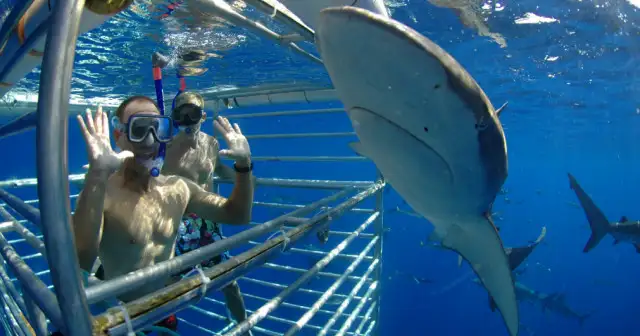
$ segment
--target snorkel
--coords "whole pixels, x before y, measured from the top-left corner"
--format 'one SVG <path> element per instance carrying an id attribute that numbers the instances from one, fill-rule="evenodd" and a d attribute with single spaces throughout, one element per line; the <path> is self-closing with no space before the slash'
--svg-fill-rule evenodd
<path id="1" fill-rule="evenodd" d="M 177 70 L 176 75 L 180 84 L 179 89 L 174 98 L 172 102 L 172 111 L 175 109 L 176 105 L 176 101 L 179 96 L 185 91 L 186 87 L 186 82 L 184 78 L 181 73 Z M 174 122 L 174 127 L 180 130 L 185 132 L 187 134 L 191 134 L 194 130 L 189 126 L 182 126 L 177 124 L 177 122 Z"/>
<path id="2" fill-rule="evenodd" d="M 188 136 L 193 137 L 197 136 L 201 128 L 201 124 L 204 120 L 206 115 L 206 111 L 204 111 L 204 99 L 198 94 L 194 92 L 190 92 L 186 90 L 186 84 L 184 75 L 180 67 L 176 72 L 176 76 L 178 79 L 180 84 L 179 89 L 174 98 L 172 104 L 172 118 L 174 122 L 173 126 L 178 132 L 182 132 Z M 197 107 L 197 113 L 192 109 Z M 182 113 L 185 113 L 189 116 L 186 116 Z M 188 118 L 188 121 L 183 118 Z"/>
<path id="3" fill-rule="evenodd" d="M 165 114 L 163 93 L 162 74 L 162 70 L 168 63 L 168 59 L 164 56 L 157 52 L 152 55 L 152 68 L 157 100 L 157 104 L 161 115 L 164 116 Z M 166 143 L 160 143 L 159 149 L 157 155 L 151 160 L 138 160 L 138 162 L 147 168 L 152 177 L 157 177 L 160 173 L 164 162 L 166 151 Z"/>

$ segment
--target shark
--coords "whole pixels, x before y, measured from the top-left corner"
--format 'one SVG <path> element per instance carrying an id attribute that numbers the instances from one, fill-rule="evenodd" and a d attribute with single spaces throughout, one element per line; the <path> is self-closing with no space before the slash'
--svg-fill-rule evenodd
<path id="1" fill-rule="evenodd" d="M 528 287 L 519 282 L 516 282 L 515 287 L 518 300 L 522 302 L 528 302 L 541 308 L 543 312 L 553 312 L 567 318 L 576 318 L 581 326 L 583 326 L 585 320 L 593 314 L 591 313 L 582 314 L 577 312 L 566 303 L 565 297 L 565 293 L 552 293 L 550 294 L 541 292 Z"/>
<path id="2" fill-rule="evenodd" d="M 428 2 L 435 6 L 443 8 L 448 8 L 452 10 L 464 26 L 468 28 L 473 29 L 481 36 L 489 37 L 502 48 L 507 48 L 507 43 L 504 37 L 498 33 L 491 32 L 486 22 L 489 15 L 490 11 L 482 7 L 484 1 L 472 0 L 428 0 Z"/>
<path id="3" fill-rule="evenodd" d="M 494 299 L 511 336 L 518 335 L 519 316 L 512 274 L 502 241 L 491 217 L 493 203 L 508 175 L 506 137 L 498 118 L 500 110 L 495 110 L 488 97 L 467 71 L 446 51 L 418 32 L 398 21 L 363 9 L 346 6 L 326 8 L 321 11 L 316 32 L 316 44 L 333 85 L 359 140 L 349 145 L 356 153 L 373 161 L 387 183 L 392 186 L 414 211 L 426 218 L 435 227 L 428 239 L 456 252 L 467 260 L 485 288 Z"/>
<path id="4" fill-rule="evenodd" d="M 603 213 L 593 201 L 589 195 L 584 191 L 577 181 L 574 176 L 568 173 L 570 188 L 574 191 L 585 214 L 589 223 L 591 230 L 591 235 L 582 252 L 586 253 L 595 248 L 604 237 L 609 233 L 614 239 L 614 245 L 623 242 L 627 242 L 633 245 L 637 253 L 640 253 L 640 221 L 629 221 L 626 216 L 622 216 L 618 222 L 609 222 Z"/>
<path id="5" fill-rule="evenodd" d="M 517 300 L 521 302 L 529 302 L 540 307 L 544 312 L 548 311 L 556 313 L 569 318 L 576 318 L 581 326 L 590 315 L 592 313 L 584 314 L 578 313 L 567 305 L 564 293 L 553 293 L 549 294 L 540 292 L 532 289 L 524 285 L 521 282 L 515 281 L 515 289 Z M 524 246 L 516 247 L 509 247 L 504 249 L 509 259 L 509 264 L 512 271 L 515 272 L 542 241 L 546 236 L 546 227 L 542 227 L 542 231 L 536 240 Z M 497 307 L 493 300 L 489 295 L 489 307 L 491 311 L 495 311 Z M 476 278 L 474 282 L 478 282 Z"/>

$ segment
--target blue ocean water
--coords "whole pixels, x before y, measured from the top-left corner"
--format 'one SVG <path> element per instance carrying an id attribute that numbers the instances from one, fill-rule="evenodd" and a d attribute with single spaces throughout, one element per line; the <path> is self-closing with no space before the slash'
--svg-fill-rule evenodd
<path id="1" fill-rule="evenodd" d="M 592 313 L 581 326 L 577 321 L 526 303 L 521 303 L 521 335 L 635 335 L 640 257 L 629 244 L 612 245 L 612 238 L 606 237 L 597 248 L 587 254 L 581 253 L 590 233 L 586 220 L 569 185 L 566 173 L 572 173 L 612 222 L 624 215 L 633 220 L 640 216 L 634 191 L 640 183 L 637 171 L 640 160 L 637 148 L 640 132 L 640 15 L 637 7 L 626 1 L 560 1 L 503 3 L 504 10 L 493 12 L 486 22 L 492 32 L 500 33 L 508 43 L 506 49 L 461 24 L 453 11 L 421 1 L 389 2 L 393 17 L 424 34 L 452 54 L 481 85 L 496 107 L 508 100 L 509 105 L 501 117 L 508 143 L 509 177 L 494 205 L 496 222 L 506 246 L 523 245 L 537 237 L 542 227 L 547 226 L 547 238 L 531 255 L 517 281 L 544 293 L 564 293 L 567 304 L 581 314 Z M 187 78 L 189 88 L 204 90 L 223 85 L 243 86 L 268 83 L 310 83 L 328 86 L 330 80 L 323 68 L 240 29 L 216 31 L 191 31 L 154 20 L 146 2 L 136 1 L 137 8 L 121 14 L 80 38 L 71 93 L 85 97 L 120 97 L 135 93 L 154 95 L 149 59 L 153 50 L 174 56 L 200 33 L 204 47 L 223 56 L 207 60 L 205 75 Z M 388 210 L 385 219 L 384 243 L 380 335 L 507 335 L 500 316 L 488 309 L 486 291 L 472 281 L 468 265 L 458 268 L 456 254 L 429 246 L 425 240 L 432 228 L 425 220 Z M 376 174 L 370 163 L 312 163 L 268 162 L 257 164 L 255 174 L 261 177 L 314 178 L 349 180 L 372 180 Z M 352 130 L 347 115 L 333 114 L 274 119 L 243 119 L 240 124 L 245 134 L 301 132 L 346 132 Z M 353 137 L 333 139 L 263 139 L 251 141 L 253 155 L 353 155 L 347 144 Z M 31 131 L 1 140 L 0 180 L 36 176 L 35 133 Z M 256 200 L 305 204 L 324 196 L 327 192 L 262 188 L 256 191 Z M 86 160 L 85 148 L 74 118 L 69 121 L 69 172 L 78 174 Z M 559 20 L 555 23 L 522 25 L 514 23 L 526 13 Z M 240 282 L 243 292 L 272 297 L 278 290 Z M 21 92 L 37 92 L 38 69 L 18 85 Z M 342 230 L 353 229 L 362 218 L 350 214 L 333 225 Z M 266 221 L 280 214 L 273 209 L 255 208 L 254 221 Z M 385 195 L 386 209 L 407 208 L 392 190 Z M 255 278 L 293 282 L 272 270 L 257 270 Z M 295 255 L 283 257 L 287 262 L 308 268 L 315 260 Z M 186 310 L 180 314 L 197 318 L 198 325 L 220 327 L 220 321 L 213 321 Z M 17 195 L 31 200 L 37 197 L 36 188 L 11 189 Z M 276 315 L 296 320 L 301 313 L 280 307 Z M 32 259 L 28 262 L 36 272 L 47 268 L 42 259 Z M 259 325 L 282 331 L 283 325 L 267 320 Z M 247 298 L 248 309 L 257 309 L 262 302 Z M 167 80 L 165 94 L 169 95 L 178 85 Z M 197 335 L 196 329 L 185 327 L 183 335 Z M 1 0 L 0 8 L 10 8 L 12 1 Z M 313 283 L 306 288 L 326 288 L 326 284 Z M 228 236 L 238 228 L 223 228 Z M 362 249 L 362 240 L 349 249 Z M 238 113 L 260 111 L 256 109 L 232 111 Z M 330 266 L 344 270 L 344 262 Z M 292 110 L 301 106 L 289 105 L 280 108 Z M 314 303 L 311 297 L 301 297 L 308 304 Z M 24 255 L 34 252 L 25 246 Z"/>

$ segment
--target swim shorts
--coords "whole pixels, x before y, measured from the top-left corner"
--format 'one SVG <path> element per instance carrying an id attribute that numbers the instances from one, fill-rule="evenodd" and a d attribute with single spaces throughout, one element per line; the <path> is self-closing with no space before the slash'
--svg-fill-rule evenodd
<path id="1" fill-rule="evenodd" d="M 180 255 L 223 239 L 219 224 L 211 221 L 200 218 L 194 214 L 189 214 L 183 218 L 178 230 L 178 234 L 176 242 L 176 256 Z M 231 258 L 228 252 L 225 252 L 220 255 L 216 256 L 209 260 L 201 263 L 202 267 L 211 267 Z M 186 274 L 191 270 L 186 270 L 180 273 L 182 275 Z"/>

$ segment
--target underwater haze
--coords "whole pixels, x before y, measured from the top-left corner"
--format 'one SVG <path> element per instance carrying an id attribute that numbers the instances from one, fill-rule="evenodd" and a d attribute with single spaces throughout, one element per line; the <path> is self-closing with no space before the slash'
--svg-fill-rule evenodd
<path id="1" fill-rule="evenodd" d="M 640 148 L 640 0 L 566 0 L 486 2 L 471 0 L 386 0 L 391 17 L 420 32 L 451 54 L 476 80 L 496 107 L 509 102 L 500 119 L 506 134 L 509 165 L 508 178 L 493 206 L 493 218 L 506 247 L 528 245 L 546 226 L 547 236 L 517 271 L 516 281 L 534 291 L 538 299 L 520 300 L 520 335 L 543 336 L 590 335 L 639 335 L 637 323 L 640 275 L 640 253 L 628 242 L 617 243 L 608 235 L 589 253 L 582 252 L 592 230 L 574 192 L 570 187 L 568 173 L 572 174 L 612 223 L 625 216 L 632 221 L 640 220 Z M 136 0 L 133 6 L 78 39 L 71 95 L 95 102 L 106 98 L 116 100 L 136 93 L 156 97 L 150 62 L 153 51 L 170 56 L 171 62 L 165 72 L 165 99 L 170 99 L 179 88 L 175 75 L 179 55 L 191 49 L 203 49 L 211 56 L 186 78 L 189 90 L 207 91 L 266 84 L 295 84 L 331 87 L 331 80 L 323 67 L 247 30 L 212 21 L 207 27 L 191 25 L 172 17 L 159 19 L 165 7 L 147 0 Z M 433 228 L 424 218 L 418 218 L 394 191 L 385 193 L 385 226 L 379 335 L 508 335 L 499 312 L 490 311 L 486 290 L 473 281 L 476 277 L 465 262 L 459 268 L 457 254 L 435 246 L 426 239 Z M 259 162 L 254 173 L 260 177 L 372 180 L 376 174 L 370 163 L 315 163 Z M 239 120 L 244 134 L 307 132 L 349 132 L 353 130 L 345 114 L 336 121 L 310 114 L 293 121 L 275 118 Z M 0 140 L 0 180 L 36 177 L 35 136 L 34 130 Z M 354 155 L 346 144 L 356 137 L 338 139 L 274 140 L 250 140 L 253 155 Z M 85 147 L 74 117 L 69 122 L 69 173 L 81 173 L 87 161 Z M 305 204 L 320 198 L 303 191 L 283 195 L 256 190 L 256 200 Z M 12 94 L 38 96 L 39 66 L 14 87 Z M 0 24 L 17 0 L 0 0 Z M 29 199 L 38 198 L 35 188 L 15 195 Z M 257 222 L 274 218 L 274 213 L 256 213 Z M 317 55 L 314 45 L 303 43 L 303 48 Z M 265 25 L 278 32 L 284 32 L 264 18 Z M 6 95 L 0 104 L 12 105 L 11 95 Z M 196 329 L 188 329 L 182 335 L 200 335 Z M 259 302 L 247 301 L 250 309 L 258 309 Z M 264 17 L 250 8 L 248 17 Z M 224 227 L 227 236 L 238 229 Z M 12 118 L 0 116 L 0 125 Z M 333 107 L 337 104 L 317 104 L 321 107 Z M 242 7 L 242 1 L 228 1 Z M 288 317 L 296 321 L 300 314 Z M 204 130 L 212 132 L 211 123 Z"/>

